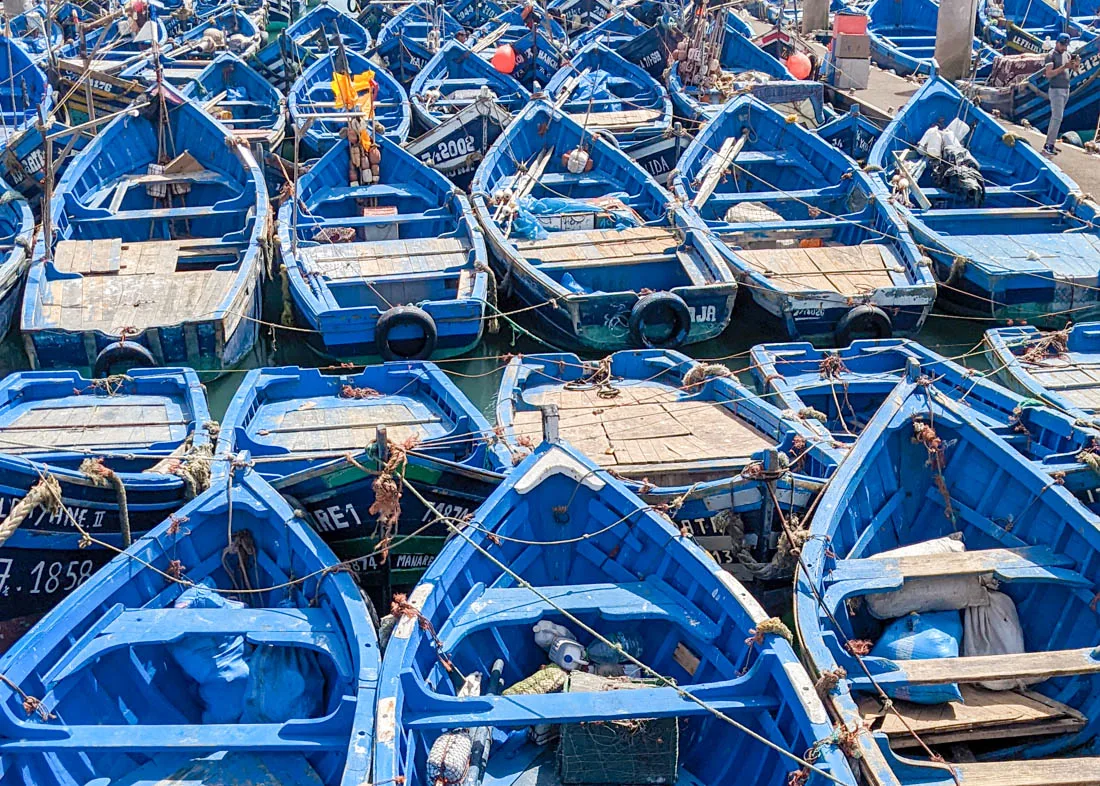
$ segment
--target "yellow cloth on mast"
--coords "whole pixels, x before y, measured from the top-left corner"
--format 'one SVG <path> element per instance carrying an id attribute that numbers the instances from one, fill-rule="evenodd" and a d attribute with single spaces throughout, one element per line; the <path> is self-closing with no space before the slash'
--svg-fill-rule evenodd
<path id="1" fill-rule="evenodd" d="M 369 117 L 374 117 L 374 101 L 377 89 L 374 70 L 369 70 L 350 78 L 346 74 L 334 73 L 331 82 L 335 105 L 337 109 L 361 111 Z"/>

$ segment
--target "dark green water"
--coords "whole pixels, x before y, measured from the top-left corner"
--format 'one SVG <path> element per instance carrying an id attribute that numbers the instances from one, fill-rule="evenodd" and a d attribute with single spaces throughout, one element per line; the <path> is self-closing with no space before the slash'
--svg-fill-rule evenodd
<path id="1" fill-rule="evenodd" d="M 516 319 L 522 330 L 511 329 L 505 322 L 498 335 L 488 335 L 467 357 L 443 362 L 441 366 L 492 422 L 497 389 L 506 354 L 555 351 L 522 332 L 539 333 L 538 323 L 520 314 Z M 206 384 L 212 416 L 220 420 L 247 370 L 275 365 L 297 365 L 305 367 L 329 367 L 332 361 L 317 354 L 306 345 L 300 332 L 264 327 L 259 344 L 240 366 L 222 373 L 200 374 Z M 695 358 L 724 363 L 737 371 L 743 371 L 748 363 L 747 350 L 755 344 L 785 340 L 775 323 L 770 325 L 752 304 L 740 299 L 731 324 L 720 338 L 687 347 L 685 352 Z M 935 313 L 929 317 L 917 340 L 967 365 L 983 367 L 982 358 L 976 353 L 960 359 L 979 342 L 986 325 Z M 0 345 L 0 375 L 30 368 L 19 331 L 15 329 Z M 279 314 L 278 289 L 269 287 L 266 309 L 268 315 Z M 517 304 L 501 303 L 503 309 L 515 308 Z"/>

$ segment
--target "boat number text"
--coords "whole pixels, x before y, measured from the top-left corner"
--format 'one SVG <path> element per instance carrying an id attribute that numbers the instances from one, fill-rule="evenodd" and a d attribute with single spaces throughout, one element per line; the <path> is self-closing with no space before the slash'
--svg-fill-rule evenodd
<path id="1" fill-rule="evenodd" d="M 693 322 L 713 322 L 717 320 L 717 307 L 714 305 L 704 305 L 700 306 L 688 306 L 689 311 Z"/>
<path id="2" fill-rule="evenodd" d="M 470 508 L 460 505 L 452 503 L 444 503 L 440 504 L 434 504 L 433 508 L 445 517 L 455 519 L 463 519 L 471 513 Z M 435 519 L 435 514 L 432 509 L 426 509 L 421 521 L 426 522 Z"/>
<path id="3" fill-rule="evenodd" d="M 33 586 L 29 588 L 29 594 L 51 594 L 59 592 L 70 592 L 85 582 L 93 574 L 94 562 L 90 560 L 52 561 L 39 561 L 30 571 L 30 575 L 33 579 Z M 9 558 L 0 558 L 0 595 L 7 597 L 13 590 L 8 584 L 13 560 Z M 24 591 L 23 586 L 16 586 L 13 592 L 20 593 Z"/>
<path id="4" fill-rule="evenodd" d="M 447 140 L 442 142 L 437 146 L 436 153 L 436 162 L 441 162 L 462 156 L 466 156 L 474 152 L 475 148 L 475 142 L 473 136 L 466 136 L 461 138 Z"/>
<path id="5" fill-rule="evenodd" d="M 333 505 L 323 508 L 316 508 L 312 512 L 317 524 L 317 529 L 324 532 L 329 532 L 352 527 L 362 527 L 362 521 L 354 506 L 350 503 L 345 505 Z"/>

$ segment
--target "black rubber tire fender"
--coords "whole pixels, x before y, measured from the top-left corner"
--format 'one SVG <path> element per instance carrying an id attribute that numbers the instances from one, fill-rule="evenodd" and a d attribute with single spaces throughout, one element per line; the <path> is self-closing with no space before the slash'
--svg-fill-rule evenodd
<path id="1" fill-rule="evenodd" d="M 108 375 L 112 366 L 124 362 L 130 363 L 130 367 L 154 367 L 158 365 L 156 360 L 149 349 L 133 340 L 111 342 L 98 353 L 93 366 L 93 378 L 102 378 Z"/>
<path id="2" fill-rule="evenodd" d="M 653 292 L 640 298 L 632 308 L 629 318 L 629 327 L 632 338 L 641 346 L 652 348 L 677 348 L 684 344 L 688 337 L 692 323 L 691 313 L 685 301 L 678 295 L 668 292 Z M 645 335 L 644 328 L 648 318 L 663 310 L 669 310 L 672 314 L 676 327 L 667 338 L 661 341 L 654 341 Z"/>
<path id="3" fill-rule="evenodd" d="M 401 360 L 425 360 L 430 358 L 435 349 L 438 339 L 437 327 L 433 318 L 424 310 L 416 306 L 402 305 L 390 308 L 379 317 L 375 331 L 375 343 L 378 354 L 386 361 Z M 423 334 L 423 342 L 420 347 L 414 354 L 406 356 L 394 350 L 389 341 L 389 336 L 393 329 L 403 325 L 418 326 Z"/>
<path id="4" fill-rule="evenodd" d="M 851 343 L 853 334 L 858 326 L 862 323 L 869 324 L 877 339 L 891 338 L 893 334 L 892 322 L 888 314 L 878 307 L 866 303 L 855 307 L 848 311 L 838 322 L 834 332 L 836 347 L 846 347 Z"/>

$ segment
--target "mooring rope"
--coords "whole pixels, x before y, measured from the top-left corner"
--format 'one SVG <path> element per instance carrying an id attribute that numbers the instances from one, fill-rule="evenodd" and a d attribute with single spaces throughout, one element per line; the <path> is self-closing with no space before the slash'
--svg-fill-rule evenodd
<path id="1" fill-rule="evenodd" d="M 34 510 L 41 506 L 47 509 L 53 517 L 60 512 L 61 491 L 59 481 L 52 475 L 46 474 L 31 487 L 25 496 L 14 505 L 0 525 L 0 547 L 4 544 Z"/>

